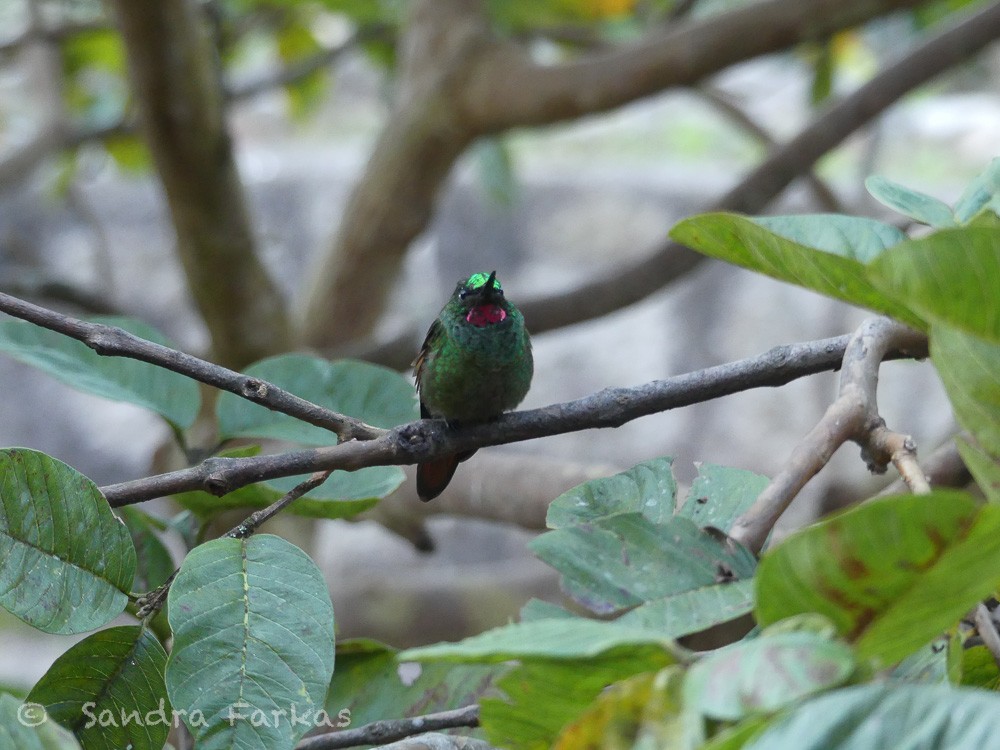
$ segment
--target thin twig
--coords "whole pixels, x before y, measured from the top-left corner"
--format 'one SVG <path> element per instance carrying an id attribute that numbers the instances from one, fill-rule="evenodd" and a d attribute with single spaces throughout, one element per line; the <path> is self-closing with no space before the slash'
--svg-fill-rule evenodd
<path id="1" fill-rule="evenodd" d="M 178 373 L 228 392 L 270 409 L 332 431 L 342 441 L 354 439 L 369 439 L 382 435 L 385 431 L 348 416 L 330 410 L 301 398 L 259 378 L 253 378 L 165 346 L 143 339 L 120 328 L 88 322 L 41 307 L 0 292 L 0 311 L 81 341 L 101 356 L 119 356 L 143 361 Z"/>
<path id="2" fill-rule="evenodd" d="M 887 458 L 898 471 L 902 480 L 911 493 L 918 494 L 926 494 L 931 492 L 931 487 L 925 474 L 917 460 L 917 449 L 912 437 L 890 430 L 883 424 L 871 430 L 868 441 L 869 450 L 875 455 L 881 457 L 875 466 L 884 466 Z"/>
<path id="3" fill-rule="evenodd" d="M 353 470 L 376 465 L 407 465 L 484 446 L 504 444 L 587 429 L 617 427 L 636 418 L 755 388 L 780 386 L 809 374 L 839 369 L 852 336 L 845 336 L 777 347 L 759 356 L 629 388 L 608 388 L 582 399 L 505 415 L 491 423 L 450 428 L 441 420 L 422 420 L 394 428 L 374 439 L 345 442 L 335 446 L 279 454 L 241 458 L 210 458 L 195 467 L 101 488 L 112 506 L 126 505 L 182 491 L 203 490 L 220 496 L 246 485 L 266 479 L 332 469 Z M 905 351 L 887 351 L 891 358 L 910 356 Z"/>
<path id="4" fill-rule="evenodd" d="M 929 454 L 921 463 L 921 468 L 930 485 L 944 487 L 963 487 L 972 481 L 972 477 L 957 448 L 956 439 L 950 439 Z M 891 495 L 913 490 L 900 477 L 893 482 L 880 492 L 879 496 Z"/>
<path id="5" fill-rule="evenodd" d="M 996 625 L 991 614 L 985 604 L 981 603 L 975 608 L 974 622 L 977 630 L 985 645 L 992 655 L 997 665 L 1000 666 L 1000 634 L 998 634 Z"/>
<path id="6" fill-rule="evenodd" d="M 298 484 L 278 500 L 268 506 L 253 513 L 241 523 L 229 531 L 225 536 L 240 539 L 244 539 L 256 532 L 259 527 L 293 502 L 308 492 L 324 483 L 333 471 L 328 470 L 314 473 L 306 480 Z"/>
<path id="7" fill-rule="evenodd" d="M 927 341 L 925 336 L 886 317 L 867 319 L 853 335 L 845 351 L 838 397 L 829 407 L 822 418 L 795 448 L 785 465 L 764 489 L 755 502 L 733 525 L 731 537 L 758 553 L 775 523 L 806 483 L 827 464 L 835 451 L 847 441 L 852 440 L 862 445 L 862 453 L 872 471 L 882 471 L 897 452 L 887 453 L 883 444 L 873 437 L 886 427 L 877 410 L 876 391 L 879 368 L 890 352 L 903 350 L 916 357 L 926 356 Z"/>
<path id="8" fill-rule="evenodd" d="M 270 505 L 253 513 L 246 519 L 224 535 L 229 538 L 244 539 L 255 533 L 259 527 L 293 502 L 321 484 L 330 476 L 331 471 L 324 471 L 315 473 L 306 480 L 297 485 L 279 499 Z M 141 620 L 149 621 L 164 605 L 171 586 L 179 571 L 179 567 L 159 586 L 151 592 L 137 599 L 137 617 Z"/>
<path id="9" fill-rule="evenodd" d="M 479 727 L 479 705 L 470 705 L 461 708 L 414 717 L 395 720 L 381 720 L 355 728 L 312 737 L 301 741 L 296 746 L 296 750 L 335 750 L 363 745 L 381 745 L 415 735 L 438 730 L 462 727 Z"/>

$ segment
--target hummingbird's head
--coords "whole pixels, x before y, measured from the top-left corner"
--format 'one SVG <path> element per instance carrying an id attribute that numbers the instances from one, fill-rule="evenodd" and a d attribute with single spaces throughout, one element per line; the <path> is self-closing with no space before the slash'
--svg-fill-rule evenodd
<path id="1" fill-rule="evenodd" d="M 472 274 L 466 281 L 459 283 L 456 289 L 456 297 L 468 323 L 478 327 L 484 327 L 500 323 L 506 319 L 507 315 L 504 303 L 504 292 L 499 282 L 496 278 L 496 270 L 489 274 L 481 273 Z"/>

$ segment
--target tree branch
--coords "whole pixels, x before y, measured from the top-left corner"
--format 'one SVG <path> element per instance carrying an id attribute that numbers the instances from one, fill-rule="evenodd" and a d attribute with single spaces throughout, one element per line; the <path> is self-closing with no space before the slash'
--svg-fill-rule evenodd
<path id="1" fill-rule="evenodd" d="M 213 351 L 222 362 L 238 367 L 290 346 L 290 329 L 282 297 L 260 260 L 225 120 L 224 100 L 214 49 L 198 4 L 189 0 L 115 0 L 114 5 L 124 41 L 132 87 L 140 103 L 145 134 L 166 194 L 190 291 L 210 331 Z"/>
<path id="2" fill-rule="evenodd" d="M 885 471 L 886 462 L 897 457 L 895 449 L 887 455 L 888 448 L 895 447 L 895 441 L 886 440 L 885 424 L 877 412 L 876 392 L 879 367 L 891 352 L 907 352 L 910 356 L 921 357 L 927 354 L 926 336 L 888 318 L 880 317 L 866 320 L 854 334 L 844 352 L 839 394 L 819 422 L 797 445 L 785 465 L 764 489 L 749 510 L 734 522 L 730 536 L 755 552 L 759 552 L 775 523 L 804 485 L 828 463 L 835 450 L 850 439 L 862 445 L 862 454 L 872 471 Z"/>
<path id="3" fill-rule="evenodd" d="M 729 210 L 753 214 L 762 210 L 797 177 L 806 172 L 820 158 L 906 93 L 981 49 L 1000 35 L 1000 4 L 993 3 L 922 43 L 841 101 L 831 104 L 794 138 L 775 151 L 726 194 L 706 210 Z M 667 241 L 640 261 L 619 271 L 613 276 L 596 278 L 564 293 L 524 302 L 520 307 L 530 330 L 537 333 L 596 318 L 642 300 L 698 266 L 706 258 L 677 243 Z"/>
<path id="4" fill-rule="evenodd" d="M 450 429 L 443 420 L 421 420 L 394 428 L 372 440 L 355 440 L 328 447 L 246 458 L 211 458 L 192 468 L 103 487 L 102 491 L 113 506 L 121 506 L 179 492 L 200 489 L 219 496 L 239 488 L 266 479 L 337 469 L 350 471 L 377 465 L 407 465 L 484 446 L 510 443 L 587 429 L 616 427 L 637 418 L 755 388 L 779 386 L 809 374 L 839 369 L 851 337 L 846 336 L 777 347 L 759 356 L 629 388 L 610 388 L 577 400 L 504 415 L 494 422 Z M 909 356 L 909 352 L 888 347 L 886 357 Z"/>
<path id="5" fill-rule="evenodd" d="M 376 721 L 357 728 L 324 734 L 302 740 L 296 746 L 296 750 L 336 750 L 363 745 L 381 745 L 415 735 L 444 729 L 479 726 L 479 705 L 470 705 L 461 708 L 409 718 Z"/>
<path id="6" fill-rule="evenodd" d="M 917 6 L 926 0 L 765 0 L 744 5 L 723 13 L 664 27 L 637 43 L 605 52 L 598 52 L 559 66 L 534 63 L 526 51 L 512 45 L 494 45 L 484 51 L 463 101 L 463 108 L 474 117 L 482 132 L 496 132 L 514 127 L 546 124 L 609 110 L 673 86 L 689 85 L 736 63 L 787 48 L 802 41 L 820 39 L 894 10 Z"/>
<path id="7" fill-rule="evenodd" d="M 147 362 L 233 394 L 270 409 L 332 431 L 342 441 L 354 439 L 369 439 L 384 434 L 385 430 L 374 427 L 352 417 L 337 413 L 301 398 L 259 378 L 253 378 L 182 352 L 147 340 L 116 327 L 88 322 L 41 307 L 0 292 L 0 311 L 80 341 L 102 356 L 120 356 Z"/>

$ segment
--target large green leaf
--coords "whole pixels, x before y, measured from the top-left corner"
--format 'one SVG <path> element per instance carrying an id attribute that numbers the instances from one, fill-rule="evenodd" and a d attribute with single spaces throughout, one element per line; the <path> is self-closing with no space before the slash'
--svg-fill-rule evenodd
<path id="1" fill-rule="evenodd" d="M 656 748 L 660 750 L 679 750 L 700 745 L 704 734 L 701 717 L 684 705 L 681 694 L 684 673 L 681 667 L 674 665 L 659 671 L 640 674 L 622 680 L 602 691 L 582 715 L 561 731 L 553 750 L 578 750 L 582 748 Z"/>
<path id="2" fill-rule="evenodd" d="M 693 520 L 700 527 L 713 527 L 728 532 L 736 519 L 749 508 L 769 481 L 767 477 L 745 470 L 709 464 L 699 466 L 698 475 L 692 483 L 684 504 L 677 514 Z"/>
<path id="3" fill-rule="evenodd" d="M 939 231 L 920 239 L 908 241 L 884 253 L 872 263 L 869 270 L 872 281 L 883 293 L 920 314 L 926 320 L 945 323 L 1000 344 L 1000 229 L 977 227 L 963 227 Z"/>
<path id="4" fill-rule="evenodd" d="M 73 731 L 84 750 L 114 750 L 127 747 L 136 750 L 161 750 L 169 732 L 172 716 L 166 698 L 163 673 L 167 656 L 162 646 L 150 632 L 138 626 L 123 626 L 98 631 L 77 644 L 61 655 L 31 691 L 28 700 L 44 705 L 51 718 Z"/>
<path id="5" fill-rule="evenodd" d="M 952 227 L 957 225 L 950 206 L 933 197 L 906 187 L 881 176 L 871 176 L 865 180 L 865 186 L 869 193 L 883 204 L 910 218 L 936 228 Z"/>
<path id="6" fill-rule="evenodd" d="M 312 560 L 292 544 L 272 535 L 257 535 L 247 539 L 222 538 L 198 546 L 188 554 L 169 592 L 169 618 L 175 641 L 166 668 L 167 689 L 174 708 L 182 711 L 200 750 L 247 748 L 289 749 L 316 722 L 316 712 L 322 710 L 334 663 L 334 630 L 333 611 L 325 581 Z"/>
<path id="7" fill-rule="evenodd" d="M 723 583 L 718 583 L 650 601 L 631 610 L 615 620 L 618 624 L 654 630 L 661 633 L 664 637 L 675 638 L 704 630 L 712 626 L 735 619 L 752 611 L 754 604 L 754 583 L 752 579 Z"/>
<path id="8" fill-rule="evenodd" d="M 176 427 L 183 429 L 192 425 L 200 409 L 200 396 L 198 384 L 189 378 L 142 361 L 121 357 L 102 357 L 81 342 L 23 321 L 7 320 L 0 322 L 0 351 L 18 360 L 37 367 L 74 388 L 114 400 L 129 402 L 151 410 L 161 415 Z M 164 345 L 170 345 L 164 336 L 147 324 L 134 319 L 102 317 L 92 318 L 92 322 L 119 327 L 142 338 Z"/>
<path id="9" fill-rule="evenodd" d="M 765 635 L 729 646 L 706 655 L 688 670 L 684 687 L 685 702 L 713 719 L 737 720 L 758 712 L 772 712 L 814 693 L 842 684 L 855 670 L 853 651 L 845 644 L 810 632 L 791 632 Z"/>
<path id="10" fill-rule="evenodd" d="M 332 362 L 307 354 L 285 354 L 263 360 L 246 369 L 245 374 L 268 381 L 300 397 L 337 412 L 357 418 L 379 427 L 392 427 L 418 418 L 414 385 L 410 381 L 391 369 L 365 362 L 346 360 Z M 216 408 L 221 438 L 226 439 L 236 437 L 264 437 L 313 445 L 328 445 L 337 441 L 333 433 L 284 414 L 272 411 L 229 393 L 221 393 Z"/>
<path id="11" fill-rule="evenodd" d="M 794 748 L 798 750 L 961 750 L 981 750 L 995 746 L 1000 732 L 1000 696 L 984 691 L 944 686 L 874 684 L 838 690 L 810 701 L 775 722 L 744 746 L 746 750 L 773 750 L 777 748 Z"/>
<path id="12" fill-rule="evenodd" d="M 709 256 L 721 259 L 847 302 L 882 312 L 915 326 L 925 327 L 922 320 L 907 306 L 879 291 L 868 278 L 865 264 L 888 248 L 904 240 L 905 236 L 893 228 L 868 219 L 830 215 L 753 219 L 729 213 L 710 213 L 689 218 L 676 225 L 670 234 L 673 239 Z"/>
<path id="13" fill-rule="evenodd" d="M 672 458 L 662 457 L 638 464 L 624 472 L 609 477 L 592 480 L 579 485 L 556 498 L 549 506 L 546 521 L 548 528 L 557 529 L 594 520 L 619 513 L 632 512 L 641 513 L 654 523 L 665 521 L 673 516 L 677 486 L 672 471 Z"/>
<path id="14" fill-rule="evenodd" d="M 504 694 L 504 698 L 484 698 L 481 702 L 480 720 L 487 737 L 495 746 L 513 750 L 546 750 L 569 724 L 580 717 L 591 703 L 611 684 L 634 675 L 670 665 L 673 661 L 666 652 L 642 649 L 622 648 L 591 657 L 565 660 L 532 659 L 514 668 L 495 683 Z"/>
<path id="15" fill-rule="evenodd" d="M 661 524 L 654 524 L 640 513 L 631 512 L 602 518 L 590 523 L 550 531 L 534 540 L 530 545 L 536 555 L 563 574 L 562 586 L 570 596 L 596 613 L 607 614 L 651 600 L 715 584 L 723 577 L 750 578 L 754 568 L 754 557 L 742 547 L 728 545 L 718 537 L 699 528 L 688 518 L 674 517 Z"/>
<path id="16" fill-rule="evenodd" d="M 973 498 L 961 492 L 937 491 L 925 496 L 898 496 L 876 500 L 794 534 L 764 556 L 757 573 L 757 619 L 763 626 L 799 613 L 818 612 L 832 620 L 841 635 L 855 643 L 860 656 L 892 664 L 917 650 L 957 622 L 975 603 L 1000 586 L 1000 506 L 979 506 Z"/>
<path id="17" fill-rule="evenodd" d="M 352 727 L 376 721 L 418 715 L 457 708 L 474 703 L 490 689 L 495 677 L 508 668 L 502 664 L 469 664 L 404 662 L 398 659 L 395 649 L 370 640 L 355 640 L 338 643 L 336 661 L 337 667 L 326 703 L 327 713 L 336 724 L 348 719 Z"/>
<path id="18" fill-rule="evenodd" d="M 568 659 L 589 658 L 622 647 L 630 647 L 638 651 L 645 647 L 652 652 L 673 648 L 671 640 L 652 630 L 624 626 L 616 623 L 582 618 L 557 618 L 508 624 L 465 639 L 456 643 L 442 643 L 408 649 L 398 655 L 402 661 L 444 660 L 449 661 L 492 663 L 521 659 Z"/>
<path id="19" fill-rule="evenodd" d="M 70 732 L 51 720 L 40 705 L 31 703 L 24 703 L 9 694 L 0 693 L 0 748 L 15 750 L 80 750 L 80 746 Z"/>
<path id="20" fill-rule="evenodd" d="M 0 449 L 0 569 L 0 604 L 32 626 L 49 633 L 78 633 L 100 627 L 124 611 L 136 568 L 135 552 L 127 529 L 115 516 L 94 483 L 60 461 L 32 449 Z"/>
<path id="21" fill-rule="evenodd" d="M 960 449 L 968 467 L 986 495 L 996 502 L 1000 502 L 1000 343 L 994 343 L 943 324 L 935 324 L 931 330 L 930 343 L 931 356 L 947 392 L 958 421 L 974 438 L 974 443 L 960 441 Z"/>

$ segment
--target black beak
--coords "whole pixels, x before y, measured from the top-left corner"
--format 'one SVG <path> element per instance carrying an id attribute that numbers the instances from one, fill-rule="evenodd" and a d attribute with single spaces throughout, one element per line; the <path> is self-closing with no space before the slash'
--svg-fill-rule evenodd
<path id="1" fill-rule="evenodd" d="M 483 295 L 486 301 L 491 302 L 498 296 L 496 293 L 496 272 L 494 269 L 491 273 L 482 288 Z"/>

